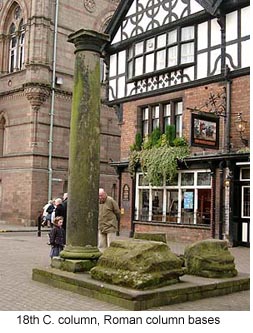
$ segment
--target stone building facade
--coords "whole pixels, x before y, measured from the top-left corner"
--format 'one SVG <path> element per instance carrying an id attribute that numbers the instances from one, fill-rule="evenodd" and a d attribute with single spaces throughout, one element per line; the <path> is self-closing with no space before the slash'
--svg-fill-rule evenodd
<path id="1" fill-rule="evenodd" d="M 103 31 L 107 25 L 119 2 L 114 0 L 70 1 L 66 0 L 56 1 L 45 0 L 41 1 L 33 0 L 0 0 L 0 220 L 15 224 L 30 225 L 36 224 L 38 215 L 42 207 L 49 199 L 60 196 L 67 191 L 68 183 L 68 166 L 69 138 L 74 62 L 74 46 L 67 42 L 68 35 L 82 28 Z M 108 162 L 119 159 L 119 133 L 118 118 L 114 108 L 102 104 L 101 111 L 101 151 L 100 180 L 101 184 L 112 196 L 117 197 L 117 176 L 114 168 Z M 105 87 L 101 78 L 101 92 L 103 96 Z"/>

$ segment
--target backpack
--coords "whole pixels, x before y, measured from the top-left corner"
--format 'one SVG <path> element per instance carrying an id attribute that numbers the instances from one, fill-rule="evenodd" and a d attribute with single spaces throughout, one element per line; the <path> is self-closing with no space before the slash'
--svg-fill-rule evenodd
<path id="1" fill-rule="evenodd" d="M 47 208 L 46 212 L 49 214 L 50 214 L 54 211 L 54 207 L 55 206 L 51 205 Z"/>

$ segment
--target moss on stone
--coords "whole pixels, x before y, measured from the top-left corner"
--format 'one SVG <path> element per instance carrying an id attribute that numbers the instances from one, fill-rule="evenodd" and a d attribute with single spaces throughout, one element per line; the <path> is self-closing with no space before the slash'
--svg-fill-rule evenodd
<path id="1" fill-rule="evenodd" d="M 183 275 L 182 262 L 175 254 L 171 252 L 167 244 L 160 242 L 136 240 L 119 240 L 111 243 L 110 247 L 106 249 L 102 256 L 99 258 L 97 266 L 92 269 L 90 273 L 93 278 L 110 283 L 136 289 L 143 289 L 152 288 L 164 285 L 175 283 L 179 281 L 179 276 Z"/>
<path id="2" fill-rule="evenodd" d="M 237 270 L 235 269 L 234 258 L 231 254 L 228 249 L 228 245 L 227 241 L 211 239 L 201 241 L 196 242 L 186 247 L 184 254 L 187 271 L 188 274 L 196 275 L 206 277 L 215 278 L 213 277 L 219 278 L 237 276 Z"/>

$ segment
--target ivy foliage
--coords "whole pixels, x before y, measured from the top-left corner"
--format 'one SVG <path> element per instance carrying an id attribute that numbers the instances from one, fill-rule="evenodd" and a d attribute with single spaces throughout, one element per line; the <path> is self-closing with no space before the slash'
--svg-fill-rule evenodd
<path id="1" fill-rule="evenodd" d="M 130 148 L 129 166 L 128 167 L 131 174 L 134 175 L 138 166 L 140 166 L 146 180 L 154 186 L 161 185 L 162 179 L 172 180 L 176 175 L 178 167 L 178 160 L 182 161 L 189 155 L 190 151 L 188 144 L 185 138 L 175 138 L 175 126 L 167 125 L 165 132 L 163 135 L 157 127 L 150 136 L 144 139 L 140 146 L 140 134 L 136 134 L 135 143 Z"/>

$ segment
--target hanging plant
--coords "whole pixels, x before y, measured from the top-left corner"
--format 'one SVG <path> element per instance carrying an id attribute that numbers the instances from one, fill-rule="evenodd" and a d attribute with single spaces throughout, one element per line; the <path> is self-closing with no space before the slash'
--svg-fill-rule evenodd
<path id="1" fill-rule="evenodd" d="M 140 166 L 146 180 L 153 185 L 160 185 L 164 178 L 165 179 L 172 180 L 176 175 L 178 167 L 178 160 L 182 161 L 188 156 L 190 152 L 188 144 L 185 138 L 174 138 L 172 141 L 172 134 L 168 135 L 168 131 L 166 134 L 161 134 L 156 128 L 149 138 L 146 138 L 142 144 L 142 149 L 140 150 L 131 149 L 128 168 L 131 175 L 134 175 L 138 166 Z M 132 147 L 130 148 L 136 147 L 136 142 Z M 169 128 L 173 133 L 173 129 Z M 135 137 L 139 140 L 139 136 Z"/>
<path id="2" fill-rule="evenodd" d="M 182 160 L 189 155 L 189 146 L 178 146 L 180 147 L 172 146 L 174 147 L 168 146 L 157 147 L 159 148 L 154 147 L 148 150 L 141 151 L 140 158 L 140 162 L 141 168 L 144 174 L 145 179 L 154 186 L 160 185 L 164 178 L 170 181 L 174 178 L 177 173 L 178 167 L 177 160 Z"/>

